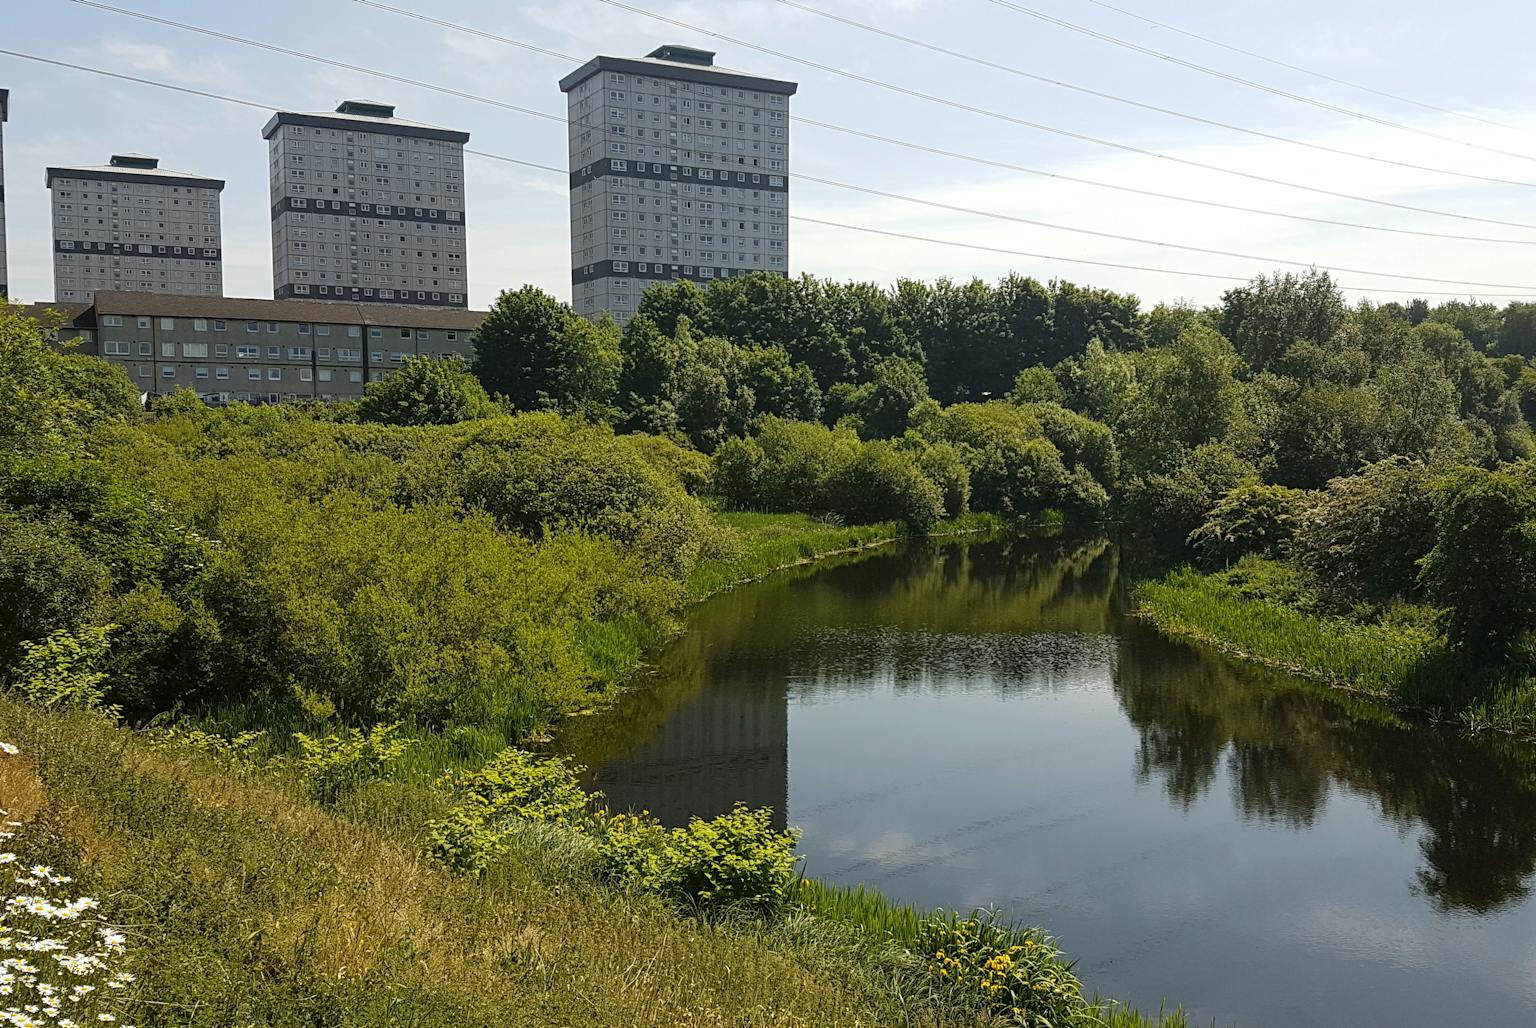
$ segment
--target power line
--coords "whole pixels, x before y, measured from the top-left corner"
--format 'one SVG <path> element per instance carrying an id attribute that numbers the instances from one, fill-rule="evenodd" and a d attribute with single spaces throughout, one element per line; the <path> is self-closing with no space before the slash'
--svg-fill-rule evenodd
<path id="1" fill-rule="evenodd" d="M 957 206 L 834 180 L 801 174 L 800 180 L 926 206 L 1044 228 L 1141 245 L 1304 268 L 1312 267 L 1314 263 L 1264 257 L 1244 253 L 1139 237 L 1042 221 L 1004 213 Z M 73 0 L 86 6 L 143 18 L 149 21 L 237 43 L 244 43 L 291 56 L 310 59 L 356 71 L 397 79 L 392 75 L 252 40 L 181 22 L 136 13 L 92 0 Z M 1470 281 L 1340 267 L 1338 271 L 1408 281 L 1443 282 L 1458 285 L 1497 288 L 1528 288 L 1506 284 Z M 559 117 L 456 90 L 445 90 L 456 96 L 485 102 L 535 116 L 563 122 Z M 439 89 L 433 84 L 409 79 L 410 84 L 429 89 Z"/>
<path id="2" fill-rule="evenodd" d="M 1448 176 L 1486 180 L 1484 176 L 1466 173 L 1363 153 L 1247 127 L 1170 108 L 1099 90 L 1028 71 L 1015 65 L 1005 64 L 905 35 L 865 22 L 814 7 L 796 0 L 776 0 L 780 4 L 877 35 L 977 65 L 1108 101 L 1250 136 L 1358 160 Z"/>
<path id="3" fill-rule="evenodd" d="M 1536 135 L 1531 129 L 1432 104 L 1342 78 L 1282 60 L 1179 27 L 1100 0 L 1085 0 L 1089 3 L 1164 30 L 1279 67 L 1433 112 L 1475 121 L 1488 125 L 1526 134 Z"/>
<path id="4" fill-rule="evenodd" d="M 790 214 L 790 220 L 887 237 L 1014 256 L 1020 256 L 1050 261 L 1061 261 L 1110 268 L 1222 280 L 1246 283 L 1252 279 L 1238 276 L 1153 267 L 1077 258 L 1067 258 L 962 241 L 950 240 Z M 1462 292 L 1446 292 L 1351 286 L 1335 283 L 1336 287 L 1343 291 L 1408 295 L 1419 297 L 1442 296 L 1462 297 L 1469 295 Z M 1520 293 L 1492 293 L 1484 295 L 1504 297 L 1522 297 L 1536 294 Z"/>
<path id="5" fill-rule="evenodd" d="M 635 13 L 768 54 L 807 65 L 855 80 L 877 85 L 945 105 L 994 117 L 1034 129 L 1130 153 L 1305 192 L 1400 210 L 1505 227 L 1533 229 L 1536 225 L 1451 212 L 1342 192 L 1200 162 L 964 105 L 791 56 L 704 28 L 608 0 L 599 0 Z M 928 152 L 1036 174 L 1050 174 L 1023 167 L 966 156 L 797 116 L 791 116 L 794 121 Z M 370 0 L 354 0 L 359 3 L 391 11 L 400 15 L 514 46 L 528 48 L 528 43 L 459 23 L 452 22 Z M 1248 208 L 1252 212 L 1284 217 L 1296 216 Z M 1167 196 L 1187 202 L 1203 203 L 1189 198 Z M 1085 184 L 1106 185 L 1090 180 L 1078 179 Z M 580 64 L 581 58 L 565 57 Z M 1105 186 L 1122 189 L 1130 187 Z"/>
<path id="6" fill-rule="evenodd" d="M 607 5 L 665 23 L 684 28 L 821 71 L 923 100 L 1010 123 L 1143 154 L 1149 154 L 1193 166 L 1249 177 L 1255 177 L 1226 168 L 1148 151 L 1045 125 L 1002 112 L 939 96 L 776 50 L 708 29 L 696 24 L 648 11 L 618 0 L 598 0 Z M 1501 185 L 1536 188 L 1535 182 L 1415 166 L 1438 174 Z"/>
<path id="7" fill-rule="evenodd" d="M 1421 128 L 1404 124 L 1364 112 L 1322 101 L 1204 65 L 1032 9 L 1011 0 L 987 0 L 992 3 L 1032 18 L 1179 66 L 1227 81 L 1340 115 L 1454 144 L 1522 160 L 1536 161 L 1536 157 L 1474 143 Z"/>
<path id="8" fill-rule="evenodd" d="M 1204 278 L 1222 278 L 1232 281 L 1249 281 L 1241 277 L 1116 263 L 1007 250 L 984 245 L 944 240 L 792 215 L 791 220 L 820 224 L 884 236 L 897 237 L 992 252 L 1007 253 L 1034 258 Z M 281 110 L 273 105 L 175 84 L 0 48 L 0 54 L 45 64 L 270 112 Z M 465 154 L 567 176 L 568 172 L 562 168 L 498 154 L 465 148 Z M 1464 296 L 1462 291 L 1435 291 L 1339 285 L 1341 289 L 1358 292 L 1430 296 Z M 1526 291 L 1489 294 L 1504 297 L 1535 295 Z M 1407 277 L 1378 272 L 1359 272 L 1386 277 Z M 1479 284 L 1436 279 L 1431 281 L 1473 285 Z M 1521 286 L 1513 288 L 1524 290 L 1532 287 Z M 863 187 L 849 186 L 864 191 Z"/>
<path id="9" fill-rule="evenodd" d="M 1215 249 L 1058 224 L 1009 214 L 999 211 L 964 207 L 927 199 L 796 173 L 796 179 L 860 192 L 871 195 L 962 213 L 1129 243 L 1253 261 L 1258 263 L 1306 268 L 1318 267 L 1317 262 L 1305 262 L 1265 257 L 1239 252 Z M 1338 272 L 1398 279 L 1491 288 L 1536 289 L 1534 285 L 1482 282 L 1373 271 L 1328 264 L 1323 266 Z"/>

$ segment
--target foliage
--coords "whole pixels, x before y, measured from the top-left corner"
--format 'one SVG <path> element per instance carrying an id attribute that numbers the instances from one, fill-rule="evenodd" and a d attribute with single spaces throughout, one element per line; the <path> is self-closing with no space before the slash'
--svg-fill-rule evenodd
<path id="1" fill-rule="evenodd" d="M 621 367 L 619 332 L 610 319 L 595 323 L 579 317 L 566 305 L 531 285 L 501 293 L 474 335 L 474 372 L 488 393 L 505 396 L 517 410 L 557 409 L 605 418 L 617 392 Z"/>
<path id="2" fill-rule="evenodd" d="M 1285 487 L 1247 484 L 1228 491 L 1208 513 L 1203 524 L 1191 534 L 1189 542 L 1208 565 L 1228 565 L 1248 555 L 1275 556 L 1291 537 L 1296 522 L 1306 504 L 1306 494 Z"/>
<path id="3" fill-rule="evenodd" d="M 97 415 L 88 400 L 71 392 L 71 385 L 81 385 L 80 377 L 65 368 L 65 358 L 47 342 L 63 318 L 37 323 L 23 313 L 21 307 L 0 301 L 0 454 L 16 452 L 31 453 L 69 448 L 78 445 L 80 435 Z"/>
<path id="4" fill-rule="evenodd" d="M 296 766 L 308 784 L 312 797 L 321 803 L 334 803 L 347 792 L 367 782 L 387 780 L 393 772 L 393 767 L 414 743 L 400 736 L 402 725 L 395 723 L 374 725 L 366 730 L 346 728 L 318 738 L 296 732 L 294 737 L 301 751 Z"/>
<path id="5" fill-rule="evenodd" d="M 359 421 L 398 425 L 444 425 L 489 416 L 496 409 L 478 381 L 458 359 L 442 359 L 420 356 L 410 358 L 386 380 L 370 383 L 358 409 Z"/>
<path id="6" fill-rule="evenodd" d="M 447 816 L 427 826 L 429 853 L 461 871 L 480 872 L 505 851 L 520 822 L 529 821 L 579 828 L 586 821 L 591 803 L 596 799 L 581 788 L 576 779 L 581 770 L 559 757 L 540 759 L 524 751 L 507 748 L 478 770 L 448 776 L 444 783 L 452 789 L 456 802 Z"/>
<path id="7" fill-rule="evenodd" d="M 1423 581 L 1430 600 L 1445 609 L 1442 624 L 1452 648 L 1477 661 L 1502 661 L 1536 621 L 1536 482 L 1515 473 L 1465 469 L 1441 484 L 1435 518 L 1435 543 L 1423 562 Z"/>
<path id="8" fill-rule="evenodd" d="M 1011 926 L 989 911 L 968 917 L 938 915 L 921 924 L 915 949 L 923 958 L 928 984 L 946 1007 L 974 1015 L 985 1014 L 1006 1018 L 1008 1023 L 1045 1028 L 1061 1026 L 1099 1026 L 1098 1010 L 1083 998 L 1081 984 L 1050 940 L 1036 930 Z"/>
<path id="9" fill-rule="evenodd" d="M 1061 404 L 1065 401 L 1066 395 L 1059 381 L 1049 368 L 1043 365 L 1035 365 L 1023 369 L 1016 375 L 1008 398 L 1013 402 L 1022 404 L 1049 403 Z"/>
<path id="10" fill-rule="evenodd" d="M 1435 527 L 1434 472 L 1425 464 L 1398 457 L 1370 465 L 1353 477 L 1335 479 L 1297 519 L 1292 551 L 1297 564 L 1313 577 L 1325 594 L 1339 598 L 1345 604 L 1420 598 L 1419 565 L 1434 543 Z"/>
<path id="11" fill-rule="evenodd" d="M 885 439 L 898 437 L 906 431 L 913 409 L 930 398 L 923 366 L 916 361 L 902 357 L 887 357 L 876 363 L 872 369 L 869 381 L 857 386 L 845 383 L 846 390 L 837 396 L 836 408 L 828 410 L 834 419 L 846 416 L 855 419 L 864 438 Z"/>
<path id="12" fill-rule="evenodd" d="M 621 881 L 631 882 L 667 897 L 712 906 L 741 906 L 768 913 L 782 903 L 792 882 L 797 858 L 793 853 L 798 830 L 778 831 L 773 828 L 769 809 L 750 810 L 739 803 L 729 812 L 707 820 L 694 816 L 686 826 L 668 830 L 647 815 L 620 814 L 599 818 L 594 830 L 602 845 L 607 872 Z"/>
<path id="13" fill-rule="evenodd" d="M 108 676 L 102 667 L 110 645 L 110 635 L 116 626 L 88 626 L 73 631 L 59 630 L 51 633 L 40 641 L 22 643 L 22 656 L 11 677 L 13 687 L 29 701 L 43 707 L 69 707 L 94 708 L 101 705 L 105 694 L 102 684 Z"/>
<path id="14" fill-rule="evenodd" d="M 1329 274 L 1315 269 L 1300 275 L 1287 273 L 1258 278 L 1248 285 L 1229 290 L 1223 296 L 1220 330 L 1255 370 L 1263 370 L 1300 339 L 1324 344 L 1343 328 L 1347 319 L 1347 310 Z"/>

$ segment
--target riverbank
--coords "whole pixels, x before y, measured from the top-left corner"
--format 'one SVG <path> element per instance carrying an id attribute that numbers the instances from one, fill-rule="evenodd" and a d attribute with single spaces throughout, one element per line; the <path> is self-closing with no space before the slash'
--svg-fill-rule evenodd
<path id="1" fill-rule="evenodd" d="M 1301 608 L 1281 590 L 1265 588 L 1267 562 L 1251 559 L 1225 572 L 1202 574 L 1190 569 L 1177 570 L 1160 580 L 1136 586 L 1136 612 L 1166 636 L 1212 647 L 1232 656 L 1368 696 L 1396 710 L 1440 720 L 1456 720 L 1469 729 L 1497 731 L 1525 738 L 1536 738 L 1536 678 L 1526 669 L 1510 668 L 1490 673 L 1459 666 L 1434 627 L 1434 612 L 1428 608 L 1403 606 L 1380 613 L 1374 621 L 1316 613 Z"/>

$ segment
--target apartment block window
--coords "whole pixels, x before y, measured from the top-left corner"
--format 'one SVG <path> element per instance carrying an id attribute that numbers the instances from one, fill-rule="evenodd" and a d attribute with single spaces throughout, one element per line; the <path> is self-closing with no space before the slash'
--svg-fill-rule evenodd
<path id="1" fill-rule="evenodd" d="M 138 345 L 138 353 L 140 356 L 147 357 L 152 355 L 152 344 L 148 342 L 140 342 Z"/>
<path id="2" fill-rule="evenodd" d="M 128 356 L 130 351 L 130 344 L 126 341 L 106 341 L 104 344 L 104 354 L 108 356 Z"/>
<path id="3" fill-rule="evenodd" d="M 123 322 L 121 316 L 111 315 L 107 315 L 102 317 L 101 321 L 102 327 L 122 327 Z"/>
<path id="4" fill-rule="evenodd" d="M 359 370 L 351 370 L 348 374 L 349 383 L 360 383 L 362 380 L 362 372 Z"/>
<path id="5" fill-rule="evenodd" d="M 176 377 L 176 369 L 173 367 L 167 367 L 162 369 L 162 378 L 173 379 Z"/>
<path id="6" fill-rule="evenodd" d="M 249 333 L 256 333 L 260 331 L 259 323 L 254 321 L 246 321 L 246 331 Z"/>
<path id="7" fill-rule="evenodd" d="M 266 329 L 268 333 L 274 334 L 279 331 L 279 323 L 270 321 L 266 323 Z"/>
<path id="8" fill-rule="evenodd" d="M 300 381 L 307 382 L 312 381 L 312 371 L 308 368 L 301 368 L 299 372 Z"/>
<path id="9" fill-rule="evenodd" d="M 242 345 L 237 347 L 237 357 L 240 359 L 258 359 L 260 356 L 260 347 L 251 345 Z"/>
<path id="10" fill-rule="evenodd" d="M 227 326 L 226 321 L 217 318 L 214 322 L 214 331 L 219 332 L 223 332 L 227 330 Z"/>
<path id="11" fill-rule="evenodd" d="M 282 369 L 278 368 L 269 368 L 267 372 L 267 377 L 269 381 L 280 381 L 282 377 Z"/>
<path id="12" fill-rule="evenodd" d="M 220 380 L 227 380 L 229 377 L 229 367 L 219 367 L 215 369 L 215 377 Z"/>
<path id="13" fill-rule="evenodd" d="M 205 332 L 208 330 L 208 323 L 206 319 L 194 319 L 193 328 L 194 326 L 194 331 Z"/>
<path id="14" fill-rule="evenodd" d="M 224 343 L 217 343 L 215 346 L 215 355 L 222 358 L 227 356 L 228 350 L 228 345 Z"/>
<path id="15" fill-rule="evenodd" d="M 290 346 L 288 349 L 288 360 L 306 360 L 310 359 L 311 351 L 310 347 Z"/>
<path id="16" fill-rule="evenodd" d="M 195 369 L 195 377 L 198 379 L 202 379 L 206 380 L 209 376 L 208 369 L 205 367 L 199 367 Z"/>
<path id="17" fill-rule="evenodd" d="M 145 317 L 139 317 L 137 320 L 137 327 L 140 329 L 150 329 L 152 326 L 152 319 Z"/>
<path id="18" fill-rule="evenodd" d="M 320 336 L 329 336 L 332 328 L 328 325 L 317 325 L 315 328 L 315 333 Z"/>
<path id="19" fill-rule="evenodd" d="M 268 360 L 276 360 L 280 358 L 281 352 L 281 348 L 277 346 L 267 346 L 266 351 Z"/>
<path id="20" fill-rule="evenodd" d="M 182 348 L 183 356 L 189 358 L 207 358 L 208 354 L 208 343 L 183 343 Z"/>
<path id="21" fill-rule="evenodd" d="M 332 369 L 324 368 L 319 370 L 319 382 L 332 382 Z"/>
<path id="22" fill-rule="evenodd" d="M 311 334 L 311 325 L 307 323 L 299 323 L 297 330 L 299 335 L 307 335 Z"/>
<path id="23" fill-rule="evenodd" d="M 175 330 L 175 318 L 160 318 L 160 330 Z"/>
<path id="24" fill-rule="evenodd" d="M 262 376 L 260 368 L 248 368 L 248 380 L 255 381 L 260 381 Z"/>
<path id="25" fill-rule="evenodd" d="M 176 354 L 174 342 L 162 342 L 160 345 L 160 356 L 163 358 L 174 358 Z"/>

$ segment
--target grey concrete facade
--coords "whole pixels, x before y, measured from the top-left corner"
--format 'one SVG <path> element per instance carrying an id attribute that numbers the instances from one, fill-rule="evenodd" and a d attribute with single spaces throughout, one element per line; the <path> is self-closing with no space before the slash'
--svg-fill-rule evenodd
<path id="1" fill-rule="evenodd" d="M 8 282 L 5 210 L 6 206 L 4 164 L 4 127 L 9 115 L 9 93 L 7 89 L 0 88 L 0 298 L 9 297 Z"/>
<path id="2" fill-rule="evenodd" d="M 702 282 L 754 272 L 788 274 L 789 102 L 798 84 L 715 67 L 712 52 L 669 44 L 642 58 L 596 57 L 559 82 L 568 102 L 573 307 L 588 318 L 608 310 L 622 323 L 632 315 L 644 290 L 656 281 L 686 278 Z"/>
<path id="3" fill-rule="evenodd" d="M 264 126 L 263 137 L 268 139 L 274 286 L 275 298 L 468 308 L 463 148 L 470 134 L 397 119 L 391 106 L 368 101 L 343 101 L 334 113 L 278 113 Z"/>
<path id="4" fill-rule="evenodd" d="M 117 154 L 103 167 L 47 167 L 45 183 L 51 194 L 55 301 L 66 303 L 89 303 L 98 290 L 129 290 L 192 296 L 222 296 L 223 286 L 220 199 L 224 181 L 158 167 L 158 159 L 135 154 Z"/>
<path id="5" fill-rule="evenodd" d="M 304 400 L 359 400 L 369 382 L 384 380 L 409 357 L 470 358 L 471 338 L 486 312 L 457 309 L 335 302 L 179 297 L 164 294 L 98 291 L 91 304 L 33 305 L 38 320 L 64 320 L 59 339 L 82 338 L 82 350 L 122 367 L 143 393 L 155 395 L 191 387 L 207 402 L 271 403 Z"/>

